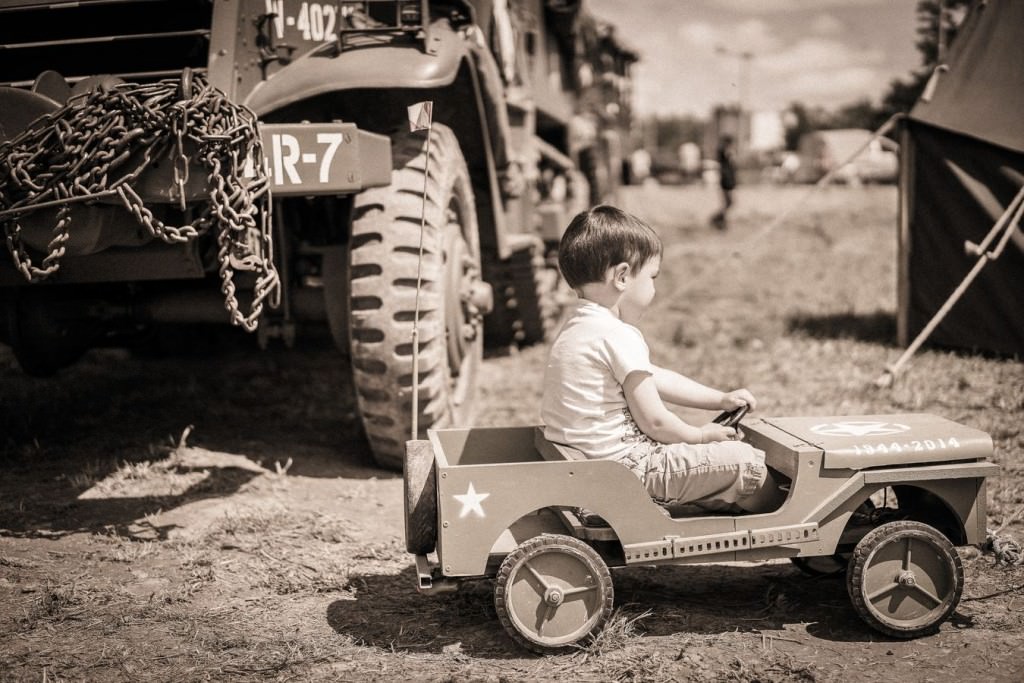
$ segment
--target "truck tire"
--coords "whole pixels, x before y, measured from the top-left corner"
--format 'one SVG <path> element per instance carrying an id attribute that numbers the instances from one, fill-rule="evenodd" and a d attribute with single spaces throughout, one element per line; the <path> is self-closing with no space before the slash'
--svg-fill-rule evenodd
<path id="1" fill-rule="evenodd" d="M 22 294 L 9 308 L 7 324 L 9 343 L 22 370 L 28 375 L 41 378 L 53 376 L 59 371 L 74 364 L 92 345 L 94 340 L 101 336 L 99 324 L 84 317 L 78 317 L 73 313 L 64 317 L 57 312 L 74 308 L 73 302 L 60 309 L 54 305 L 51 298 L 39 296 L 34 291 Z M 82 303 L 83 310 L 87 304 Z"/>
<path id="2" fill-rule="evenodd" d="M 426 155 L 426 136 L 422 133 L 405 133 L 394 136 L 392 181 L 389 186 L 367 190 L 356 197 L 349 248 L 350 308 L 349 340 L 354 384 L 360 416 L 376 462 L 387 469 L 402 470 L 405 441 L 412 438 L 412 335 L 417 293 L 417 272 L 421 278 L 419 298 L 419 417 L 417 438 L 423 438 L 428 428 L 464 424 L 470 417 L 482 353 L 482 312 L 477 305 L 482 284 L 477 219 L 468 171 L 455 134 L 444 125 L 435 124 L 430 134 L 429 166 Z M 421 214 L 426 206 L 422 262 L 418 270 Z"/>
<path id="3" fill-rule="evenodd" d="M 495 284 L 495 309 L 485 320 L 485 335 L 488 346 L 506 346 L 511 344 L 526 346 L 546 341 L 554 334 L 561 312 L 558 289 L 562 281 L 557 268 L 546 265 L 543 242 L 533 235 L 509 235 L 513 253 L 508 260 L 492 266 L 487 280 Z"/>

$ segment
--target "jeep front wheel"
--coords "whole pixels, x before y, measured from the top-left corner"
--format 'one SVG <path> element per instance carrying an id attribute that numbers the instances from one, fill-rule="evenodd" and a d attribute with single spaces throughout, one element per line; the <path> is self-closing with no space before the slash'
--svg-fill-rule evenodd
<path id="1" fill-rule="evenodd" d="M 402 468 L 405 441 L 412 437 L 413 327 L 419 277 L 418 438 L 424 438 L 427 428 L 463 424 L 469 419 L 482 352 L 482 320 L 491 303 L 490 290 L 482 280 L 476 215 L 467 167 L 453 131 L 437 123 L 431 132 L 428 165 L 426 139 L 423 133 L 401 133 L 393 141 L 392 185 L 365 191 L 356 197 L 349 251 L 350 303 L 349 333 L 354 384 L 361 418 L 377 464 L 396 471 Z M 425 209 L 422 260 L 420 264 L 421 213 Z"/>
<path id="2" fill-rule="evenodd" d="M 847 589 L 855 610 L 869 626 L 888 636 L 909 639 L 936 632 L 943 621 L 953 613 L 961 599 L 964 577 L 962 563 L 952 544 L 940 533 L 929 525 L 911 521 L 898 521 L 884 524 L 866 535 L 858 544 L 851 559 L 847 576 Z"/>

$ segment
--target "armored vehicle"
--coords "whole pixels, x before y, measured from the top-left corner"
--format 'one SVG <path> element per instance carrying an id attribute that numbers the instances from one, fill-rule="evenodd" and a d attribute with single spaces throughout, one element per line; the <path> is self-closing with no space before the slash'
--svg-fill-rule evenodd
<path id="1" fill-rule="evenodd" d="M 307 330 L 325 326 L 350 363 L 361 418 L 377 463 L 398 469 L 412 427 L 410 387 L 419 385 L 419 428 L 463 425 L 471 408 L 484 341 L 503 345 L 543 340 L 558 312 L 553 250 L 569 215 L 614 190 L 622 137 L 629 121 L 629 65 L 637 58 L 575 1 L 341 0 L 0 0 L 0 221 L 11 257 L 0 261 L 0 333 L 28 374 L 52 375 L 94 346 L 158 342 L 179 324 L 230 323 L 255 332 L 263 345 L 277 338 L 290 345 Z M 418 277 L 423 281 L 419 376 L 413 379 L 411 330 Z M 434 105 L 429 132 L 410 130 L 406 108 L 422 101 Z M 424 263 L 418 267 L 422 218 Z"/>

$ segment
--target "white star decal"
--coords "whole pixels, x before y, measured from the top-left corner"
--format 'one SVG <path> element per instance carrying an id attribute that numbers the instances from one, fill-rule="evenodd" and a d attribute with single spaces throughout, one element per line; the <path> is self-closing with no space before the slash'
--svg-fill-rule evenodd
<path id="1" fill-rule="evenodd" d="M 819 424 L 811 427 L 811 431 L 819 435 L 838 436 L 880 436 L 897 434 L 910 430 L 909 426 L 903 424 L 878 421 L 843 421 L 845 422 Z"/>
<path id="2" fill-rule="evenodd" d="M 464 518 L 471 512 L 480 517 L 486 517 L 481 505 L 481 502 L 490 496 L 490 493 L 477 493 L 472 483 L 470 483 L 466 494 L 454 494 L 453 497 L 461 503 L 462 507 L 459 517 Z"/>

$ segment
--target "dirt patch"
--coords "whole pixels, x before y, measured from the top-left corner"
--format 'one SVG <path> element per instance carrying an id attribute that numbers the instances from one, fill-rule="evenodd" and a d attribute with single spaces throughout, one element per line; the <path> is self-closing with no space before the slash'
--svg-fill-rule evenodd
<path id="1" fill-rule="evenodd" d="M 615 616 L 600 640 L 574 654 L 537 658 L 515 648 L 499 627 L 487 581 L 433 598 L 417 595 L 410 557 L 404 551 L 400 478 L 373 466 L 358 425 L 344 362 L 325 343 L 263 354 L 242 338 L 203 352 L 156 359 L 116 350 L 97 351 L 55 379 L 30 381 L 0 350 L 0 444 L 5 475 L 0 481 L 0 678 L 7 680 L 329 680 L 840 681 L 1021 680 L 1024 676 L 1024 567 L 998 563 L 991 551 L 960 549 L 966 572 L 966 595 L 953 618 L 934 636 L 904 643 L 880 637 L 857 620 L 840 580 L 807 577 L 787 563 L 617 570 Z M 1024 372 L 1021 362 L 926 350 L 892 390 L 878 390 L 871 381 L 900 353 L 894 342 L 895 192 L 892 188 L 835 189 L 817 196 L 769 239 L 736 259 L 729 254 L 803 191 L 741 187 L 733 227 L 724 235 L 705 227 L 717 199 L 710 189 L 653 187 L 623 195 L 625 206 L 651 219 L 666 241 L 667 255 L 655 308 L 644 325 L 657 360 L 714 385 L 747 385 L 760 397 L 762 415 L 933 412 L 991 433 L 1002 475 L 988 485 L 989 527 L 1015 542 L 1024 541 Z M 545 348 L 534 348 L 491 356 L 483 368 L 478 425 L 536 423 Z"/>

